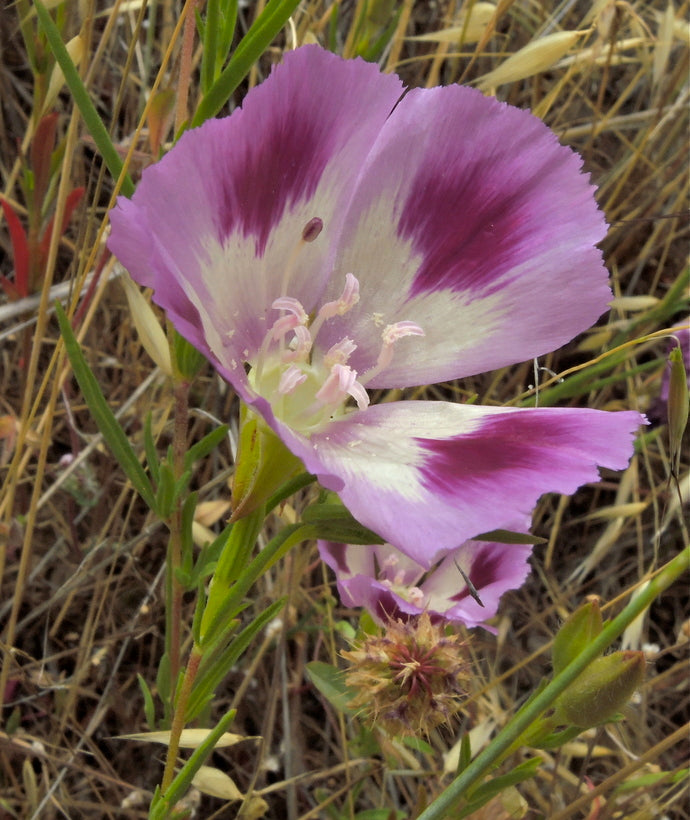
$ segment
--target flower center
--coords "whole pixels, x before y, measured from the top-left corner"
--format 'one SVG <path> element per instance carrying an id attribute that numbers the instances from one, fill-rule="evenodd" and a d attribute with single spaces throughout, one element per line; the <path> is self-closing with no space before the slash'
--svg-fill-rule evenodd
<path id="1" fill-rule="evenodd" d="M 294 429 L 308 436 L 350 411 L 351 399 L 362 412 L 369 406 L 369 399 L 365 385 L 391 363 L 395 342 L 408 335 L 424 335 L 422 328 L 412 322 L 402 321 L 386 326 L 381 334 L 382 344 L 375 365 L 361 375 L 347 363 L 358 346 L 347 335 L 324 352 L 315 347 L 315 341 L 325 322 L 334 317 L 346 315 L 359 301 L 359 282 L 352 273 L 347 273 L 342 294 L 337 300 L 324 303 L 312 318 L 297 299 L 285 295 L 275 300 L 271 307 L 280 314 L 265 336 L 249 377 L 256 392 L 268 400 L 276 416 Z M 312 219 L 303 232 L 303 242 L 313 241 L 322 226 Z M 286 276 L 286 288 L 290 279 Z"/>
<path id="2" fill-rule="evenodd" d="M 402 569 L 398 568 L 399 561 L 396 555 L 389 555 L 384 560 L 380 568 L 378 575 L 378 580 L 391 591 L 418 608 L 423 609 L 428 603 L 427 599 L 423 591 L 417 586 L 409 584 L 409 573 Z"/>

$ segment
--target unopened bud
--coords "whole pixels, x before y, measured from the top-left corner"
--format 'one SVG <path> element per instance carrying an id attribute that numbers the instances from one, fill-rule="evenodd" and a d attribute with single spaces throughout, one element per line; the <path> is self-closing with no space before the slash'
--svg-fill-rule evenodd
<path id="1" fill-rule="evenodd" d="M 587 668 L 560 697 L 556 705 L 556 718 L 560 722 L 584 728 L 589 728 L 609 721 L 614 718 L 618 711 L 625 706 L 635 691 L 643 682 L 645 670 L 645 660 L 644 653 L 640 651 L 620 651 L 609 655 L 595 659 Z"/>
<path id="2" fill-rule="evenodd" d="M 598 601 L 593 597 L 571 614 L 562 626 L 555 638 L 552 650 L 552 663 L 555 676 L 559 673 L 582 652 L 601 631 L 603 627 L 601 612 Z"/>
<path id="3" fill-rule="evenodd" d="M 189 342 L 176 331 L 173 331 L 173 347 L 175 370 L 176 375 L 185 380 L 190 381 L 194 378 L 205 362 L 205 357 Z"/>

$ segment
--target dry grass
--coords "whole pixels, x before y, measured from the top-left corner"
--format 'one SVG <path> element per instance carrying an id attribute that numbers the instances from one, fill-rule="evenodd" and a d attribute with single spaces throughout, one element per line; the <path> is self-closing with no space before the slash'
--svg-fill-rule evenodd
<path id="1" fill-rule="evenodd" d="M 58 331 L 51 313 L 51 285 L 79 288 L 95 269 L 78 325 L 86 356 L 104 392 L 138 450 L 142 448 L 142 420 L 150 411 L 162 450 L 171 436 L 172 390 L 141 347 L 111 263 L 103 265 L 101 229 L 113 188 L 64 88 L 56 101 L 64 150 L 58 174 L 61 203 L 72 186 L 85 185 L 87 191 L 64 239 L 49 257 L 38 305 L 0 304 L 0 540 L 3 544 L 1 611 L 4 714 L 0 743 L 0 817 L 144 817 L 152 789 L 161 777 L 162 748 L 112 738 L 147 729 L 137 675 L 154 685 L 162 649 L 165 528 L 148 516 L 103 445 L 57 350 Z M 618 302 L 596 330 L 540 362 L 555 373 L 587 365 L 614 344 L 626 346 L 609 369 L 586 382 L 558 403 L 648 410 L 659 392 L 665 329 L 683 318 L 681 299 L 664 313 L 659 306 L 687 267 L 688 3 L 678 8 L 659 2 L 501 2 L 501 12 L 478 43 L 413 38 L 459 26 L 461 3 L 406 0 L 381 62 L 411 85 L 476 83 L 515 105 L 531 108 L 584 157 L 611 225 L 604 247 Z M 305 680 L 304 665 L 315 658 L 335 662 L 334 650 L 346 646 L 332 624 L 350 614 L 339 609 L 313 547 L 303 545 L 264 578 L 245 617 L 250 619 L 281 593 L 291 597 L 284 629 L 252 648 L 219 691 L 214 715 L 237 703 L 236 732 L 265 737 L 263 761 L 253 741 L 214 753 L 213 764 L 229 772 L 243 791 L 253 782 L 269 803 L 268 818 L 345 818 L 365 809 L 397 809 L 407 819 L 445 784 L 442 758 L 460 734 L 434 733 L 425 752 L 375 738 L 341 720 Z M 467 715 L 470 727 L 500 726 L 548 672 L 548 645 L 564 617 L 592 593 L 617 612 L 621 601 L 689 539 L 680 508 L 669 485 L 669 445 L 664 426 L 653 427 L 628 470 L 567 498 L 543 498 L 535 517 L 535 531 L 549 540 L 534 552 L 532 578 L 502 604 L 497 638 L 480 631 L 472 642 L 474 684 Z M 547 759 L 535 779 L 520 788 L 531 818 L 689 818 L 687 778 L 673 778 L 688 762 L 688 582 L 671 588 L 626 639 L 633 648 L 648 646 L 649 676 L 622 723 L 586 733 Z M 146 94 L 168 49 L 172 60 L 162 82 L 175 88 L 179 43 L 172 40 L 180 3 L 159 0 L 155 30 L 138 28 L 139 2 L 112 8 L 86 0 L 65 5 L 64 40 L 81 32 L 87 45 L 81 68 L 92 97 L 123 152 L 136 140 L 131 173 L 152 160 L 145 133 L 136 131 Z M 4 195 L 24 214 L 20 186 L 31 128 L 32 81 L 14 7 L 0 10 L 0 169 Z M 259 81 L 292 40 L 326 42 L 334 4 L 326 0 L 303 0 L 292 23 L 250 74 L 250 85 Z M 236 404 L 229 389 L 207 368 L 193 386 L 191 436 L 196 440 L 220 420 L 235 419 Z M 445 387 L 446 396 L 478 393 L 482 403 L 513 403 L 533 381 L 531 363 Z M 233 455 L 225 446 L 200 466 L 194 480 L 213 529 L 223 518 L 211 503 L 227 501 Z M 510 80 L 494 89 L 486 76 L 520 49 L 556 32 L 581 31 L 560 54 L 542 55 L 527 78 L 525 57 Z M 342 1 L 335 35 L 340 53 L 352 53 L 358 4 Z M 234 817 L 237 808 L 198 794 L 197 817 Z M 0 226 L 1 273 L 10 277 L 13 263 L 7 225 Z M 686 447 L 679 472 L 687 495 L 690 461 Z M 261 4 L 249 3 L 239 13 L 245 28 Z M 671 775 L 655 783 L 640 778 L 662 771 Z"/>

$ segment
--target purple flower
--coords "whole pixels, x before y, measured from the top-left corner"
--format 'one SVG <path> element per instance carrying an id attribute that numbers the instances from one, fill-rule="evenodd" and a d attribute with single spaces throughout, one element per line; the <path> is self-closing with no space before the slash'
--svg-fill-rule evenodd
<path id="1" fill-rule="evenodd" d="M 320 555 L 335 573 L 341 601 L 348 607 L 364 607 L 381 623 L 386 624 L 390 619 L 406 621 L 425 612 L 435 621 L 452 621 L 464 623 L 468 627 L 482 626 L 494 632 L 485 622 L 496 614 L 500 598 L 506 591 L 520 586 L 529 572 L 528 560 L 532 546 L 478 541 L 468 541 L 450 553 L 430 571 L 389 544 L 366 546 L 319 542 Z M 529 522 L 514 524 L 508 529 L 525 531 Z M 467 579 L 473 585 L 474 591 L 467 585 Z"/>
<path id="2" fill-rule="evenodd" d="M 476 534 L 528 515 L 543 492 L 572 493 L 580 484 L 598 479 L 597 465 L 620 469 L 628 464 L 634 432 L 643 418 L 634 412 L 608 413 L 587 409 L 522 409 L 411 401 L 368 406 L 370 388 L 399 388 L 459 378 L 545 354 L 588 327 L 605 309 L 611 294 L 598 248 L 606 227 L 579 159 L 534 116 L 459 86 L 404 91 L 400 80 L 361 60 L 346 61 L 311 45 L 291 53 L 230 117 L 211 121 L 185 134 L 166 157 L 145 171 L 132 201 L 121 198 L 112 213 L 109 246 L 141 285 L 149 286 L 179 332 L 202 352 L 325 487 L 337 492 L 356 518 L 425 567 Z"/>

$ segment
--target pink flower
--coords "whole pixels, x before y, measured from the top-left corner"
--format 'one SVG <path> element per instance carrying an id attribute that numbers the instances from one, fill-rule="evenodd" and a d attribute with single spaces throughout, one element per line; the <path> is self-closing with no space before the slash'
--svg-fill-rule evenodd
<path id="1" fill-rule="evenodd" d="M 532 546 L 480 541 L 468 541 L 450 553 L 430 571 L 389 544 L 364 546 L 319 542 L 320 555 L 335 573 L 340 597 L 346 607 L 365 607 L 377 621 L 384 624 L 392 619 L 406 621 L 426 612 L 433 621 L 450 621 L 463 623 L 468 627 L 482 626 L 494 632 L 485 622 L 495 616 L 502 593 L 520 586 L 529 572 L 528 560 Z M 526 530 L 525 522 L 513 523 L 509 530 Z"/>
<path id="2" fill-rule="evenodd" d="M 291 53 L 230 117 L 211 121 L 185 135 L 163 160 L 145 171 L 132 201 L 121 198 L 112 213 L 109 246 L 140 284 L 149 286 L 179 332 L 201 351 L 325 487 L 337 492 L 356 518 L 426 567 L 476 534 L 528 516 L 539 496 L 548 491 L 567 493 L 598 477 L 597 464 L 619 470 L 628 464 L 634 432 L 643 418 L 634 412 L 608 413 L 587 409 L 522 409 L 411 401 L 369 406 L 368 389 L 415 386 L 462 377 L 545 354 L 588 327 L 606 308 L 610 293 L 598 243 L 606 227 L 579 159 L 534 116 L 459 86 L 404 92 L 400 80 L 361 60 L 345 61 L 313 45 Z"/>

